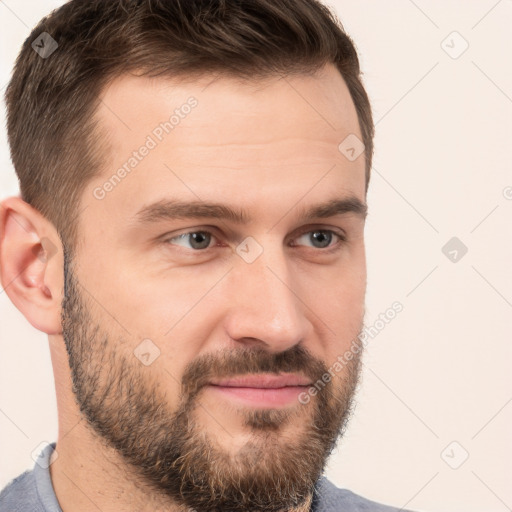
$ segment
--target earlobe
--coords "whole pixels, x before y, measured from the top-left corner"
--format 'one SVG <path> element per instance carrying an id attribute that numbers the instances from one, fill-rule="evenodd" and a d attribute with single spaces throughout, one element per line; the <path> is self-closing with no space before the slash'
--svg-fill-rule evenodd
<path id="1" fill-rule="evenodd" d="M 35 209 L 18 197 L 11 197 L 0 203 L 0 281 L 3 289 L 13 303 L 34 327 L 48 334 L 61 334 L 60 310 L 62 297 L 62 250 L 60 240 L 54 226 Z"/>

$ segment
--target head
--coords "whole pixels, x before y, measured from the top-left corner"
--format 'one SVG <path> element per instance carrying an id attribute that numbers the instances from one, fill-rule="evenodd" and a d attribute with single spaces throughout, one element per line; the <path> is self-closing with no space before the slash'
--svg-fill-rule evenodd
<path id="1" fill-rule="evenodd" d="M 316 0 L 230 2 L 125 0 L 80 2 L 72 0 L 41 21 L 23 46 L 6 93 L 9 142 L 22 196 L 2 203 L 0 230 L 1 279 L 12 301 L 35 327 L 49 334 L 57 386 L 71 386 L 75 405 L 59 403 L 59 417 L 79 410 L 96 442 L 117 452 L 142 484 L 181 505 L 201 510 L 280 510 L 300 506 L 308 497 L 348 419 L 359 374 L 366 280 L 364 226 L 373 144 L 373 124 L 354 46 L 334 16 Z M 31 45 L 45 31 L 59 46 L 44 59 Z M 254 390 L 265 377 L 271 389 Z M 353 359 L 339 359 L 356 346 Z M 260 378 L 258 385 L 235 379 Z"/>

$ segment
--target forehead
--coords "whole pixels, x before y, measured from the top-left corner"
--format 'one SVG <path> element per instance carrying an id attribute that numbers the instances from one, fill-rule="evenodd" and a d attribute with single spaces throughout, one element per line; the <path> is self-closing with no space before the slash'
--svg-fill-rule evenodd
<path id="1" fill-rule="evenodd" d="M 177 150 L 184 146 L 244 144 L 273 142 L 298 137 L 328 144 L 339 143 L 340 137 L 353 133 L 361 138 L 356 110 L 345 82 L 336 68 L 329 64 L 313 75 L 277 76 L 251 81 L 220 75 L 205 75 L 194 78 L 151 78 L 123 75 L 112 82 L 102 91 L 100 105 L 96 114 L 100 123 L 107 133 L 115 149 L 127 149 L 129 144 L 136 144 L 141 134 L 152 134 L 160 124 L 173 121 L 172 137 L 166 137 L 165 143 L 171 145 Z M 198 104 L 192 110 L 186 105 L 192 101 Z"/>
<path id="2" fill-rule="evenodd" d="M 101 129 L 109 141 L 110 149 L 104 168 L 85 191 L 84 203 L 100 208 L 105 215 L 130 215 L 142 204 L 172 196 L 218 200 L 241 198 L 247 204 L 258 202 L 263 194 L 277 201 L 285 186 L 291 200 L 314 188 L 311 195 L 324 194 L 332 188 L 363 199 L 365 187 L 364 155 L 354 161 L 348 160 L 338 147 L 348 136 L 361 137 L 356 110 L 345 82 L 333 64 L 312 75 L 276 76 L 260 80 L 244 81 L 225 76 L 206 75 L 193 79 L 151 78 L 125 75 L 114 80 L 103 91 L 96 115 Z M 105 198 L 98 202 L 93 191 L 99 187 L 106 190 Z"/>

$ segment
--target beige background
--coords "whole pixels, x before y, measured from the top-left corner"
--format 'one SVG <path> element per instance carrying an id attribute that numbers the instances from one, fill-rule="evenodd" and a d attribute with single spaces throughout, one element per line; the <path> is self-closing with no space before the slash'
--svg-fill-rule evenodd
<path id="1" fill-rule="evenodd" d="M 368 345 L 358 407 L 344 440 L 332 457 L 326 474 L 336 483 L 372 499 L 420 511 L 503 512 L 512 508 L 512 451 L 510 433 L 512 425 L 512 382 L 510 378 L 512 310 L 512 166 L 510 154 L 512 131 L 512 0 L 387 0 L 340 0 L 330 2 L 358 46 L 377 124 L 375 164 L 368 199 L 370 210 L 366 231 L 368 254 L 367 324 L 371 325 L 396 300 L 405 307 Z M 56 440 L 57 428 L 53 379 L 46 336 L 32 328 L 0 289 L 0 488 L 32 464 L 31 453 L 42 441 Z M 18 49 L 33 25 L 46 13 L 64 2 L 53 0 L 1 0 L 0 5 L 0 88 L 3 94 Z M 0 135 L 0 198 L 17 193 L 17 183 L 9 158 L 4 128 Z M 440 250 L 454 236 L 467 245 L 468 253 L 454 263 Z M 4 104 L 1 123 L 4 127 Z"/>

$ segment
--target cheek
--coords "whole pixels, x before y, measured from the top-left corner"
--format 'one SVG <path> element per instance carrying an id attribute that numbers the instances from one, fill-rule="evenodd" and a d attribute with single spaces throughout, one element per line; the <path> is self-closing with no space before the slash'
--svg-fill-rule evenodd
<path id="1" fill-rule="evenodd" d="M 110 282 L 112 292 L 116 290 L 113 314 L 130 332 L 130 346 L 126 350 L 135 350 L 145 339 L 148 347 L 158 355 L 149 369 L 169 389 L 174 388 L 180 382 L 186 366 L 197 358 L 210 338 L 218 319 L 219 299 L 212 289 L 219 277 L 201 271 L 199 266 L 192 270 L 174 269 L 150 273 L 142 267 L 136 271 L 125 264 L 123 272 L 119 272 Z M 131 282 L 132 286 L 126 286 L 126 282 Z M 133 272 L 133 279 L 128 275 Z"/>
<path id="2" fill-rule="evenodd" d="M 310 290 L 316 290 L 310 294 L 311 299 L 306 302 L 316 315 L 311 316 L 311 321 L 316 327 L 316 331 L 325 336 L 324 341 L 325 351 L 329 359 L 335 360 L 337 356 L 349 348 L 356 340 L 362 328 L 365 310 L 366 276 L 366 267 L 363 247 L 355 258 L 351 259 L 350 264 L 343 264 L 329 270 L 327 278 L 320 280 L 311 280 L 309 284 Z"/>
<path id="3" fill-rule="evenodd" d="M 319 311 L 319 316 L 325 323 L 329 327 L 328 331 L 331 335 L 335 336 L 338 343 L 348 341 L 359 333 L 364 314 L 364 286 L 344 287 L 339 290 L 324 294 L 318 303 Z"/>
<path id="4" fill-rule="evenodd" d="M 196 311 L 201 310 L 210 290 L 223 273 L 206 271 L 198 265 L 185 268 L 167 268 L 159 261 L 153 265 L 133 262 L 130 260 L 118 263 L 116 272 L 110 276 L 106 293 L 107 301 L 111 303 L 116 313 L 114 316 L 125 323 L 129 331 L 141 336 L 155 335 L 161 338 L 171 336 L 190 321 L 191 316 L 197 316 Z"/>

